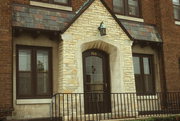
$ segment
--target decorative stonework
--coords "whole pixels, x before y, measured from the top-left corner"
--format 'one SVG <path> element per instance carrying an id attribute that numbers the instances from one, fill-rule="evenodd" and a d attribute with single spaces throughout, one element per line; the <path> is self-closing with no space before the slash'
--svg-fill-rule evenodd
<path id="1" fill-rule="evenodd" d="M 60 62 L 60 75 L 63 75 L 59 79 L 59 92 L 83 92 L 83 88 L 82 57 L 82 52 L 88 49 L 96 48 L 104 51 L 108 53 L 110 57 L 111 88 L 111 92 L 135 92 L 135 86 L 133 70 L 132 57 L 132 53 L 131 48 L 132 42 L 107 10 L 99 0 L 95 0 L 89 8 L 72 24 L 62 36 L 63 41 L 60 43 L 59 50 L 63 52 L 60 53 L 60 59 L 63 59 Z M 106 26 L 107 30 L 107 36 L 101 36 L 98 30 L 99 24 L 103 21 Z"/>

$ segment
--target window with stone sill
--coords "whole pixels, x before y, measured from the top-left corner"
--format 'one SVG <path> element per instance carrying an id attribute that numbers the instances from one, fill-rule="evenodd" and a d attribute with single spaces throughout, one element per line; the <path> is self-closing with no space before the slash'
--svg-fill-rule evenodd
<path id="1" fill-rule="evenodd" d="M 36 1 L 41 2 L 54 4 L 58 4 L 70 6 L 71 0 L 33 0 L 31 1 Z"/>
<path id="2" fill-rule="evenodd" d="M 140 1 L 138 0 L 113 0 L 113 9 L 115 13 L 127 16 L 135 17 L 139 17 L 139 18 L 141 17 L 140 6 Z"/>
<path id="3" fill-rule="evenodd" d="M 173 1 L 174 15 L 175 20 L 180 21 L 180 0 L 171 0 Z"/>
<path id="4" fill-rule="evenodd" d="M 153 55 L 139 54 L 133 54 L 133 59 L 134 71 L 136 87 L 136 91 L 138 94 L 139 95 L 151 95 L 155 94 L 155 83 L 154 78 L 153 61 Z"/>
<path id="5" fill-rule="evenodd" d="M 16 69 L 17 75 L 16 74 L 17 79 L 17 83 L 16 87 L 17 91 L 17 99 L 35 99 L 46 98 L 50 98 L 52 94 L 52 73 L 51 68 L 52 70 L 51 57 L 51 48 L 38 47 L 26 46 L 17 46 L 17 55 L 16 53 L 17 61 L 17 71 Z"/>

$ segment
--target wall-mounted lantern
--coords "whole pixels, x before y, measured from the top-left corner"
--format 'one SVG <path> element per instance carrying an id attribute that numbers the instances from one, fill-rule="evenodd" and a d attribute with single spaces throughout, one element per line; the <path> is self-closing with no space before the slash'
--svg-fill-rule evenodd
<path id="1" fill-rule="evenodd" d="M 102 36 L 106 35 L 106 27 L 103 22 L 101 22 L 99 27 L 98 28 L 99 32 L 100 30 L 100 35 Z"/>

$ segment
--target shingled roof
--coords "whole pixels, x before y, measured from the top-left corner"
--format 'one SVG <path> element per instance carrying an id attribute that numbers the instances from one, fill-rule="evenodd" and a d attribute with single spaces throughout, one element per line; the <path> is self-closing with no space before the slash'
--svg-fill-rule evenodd
<path id="1" fill-rule="evenodd" d="M 162 42 L 162 41 L 161 37 L 156 28 L 154 25 L 147 24 L 143 23 L 130 21 L 126 20 L 120 20 L 123 25 L 125 28 L 133 38 L 135 40 L 153 41 L 156 42 Z"/>
<path id="2" fill-rule="evenodd" d="M 33 6 L 26 5 L 14 4 L 13 7 L 13 26 L 18 27 L 22 27 L 36 29 L 53 30 L 59 31 L 60 30 L 64 29 L 66 25 L 70 22 L 75 15 L 75 13 L 74 12 L 70 12 L 58 10 L 42 8 Z"/>
<path id="3" fill-rule="evenodd" d="M 60 10 L 49 9 L 32 6 L 28 5 L 24 5 L 14 4 L 13 7 L 13 26 L 16 27 L 21 27 L 34 29 L 51 30 L 65 32 L 72 23 L 91 5 L 94 1 L 95 0 L 88 0 L 88 2 L 82 6 L 80 10 L 77 13 L 64 11 Z M 119 20 L 107 6 L 103 0 L 101 0 L 102 3 L 110 13 L 112 16 L 116 21 L 129 37 L 132 40 L 139 40 L 157 42 L 162 42 L 160 35 L 157 31 L 156 27 L 153 25 L 142 23 L 130 21 L 123 20 Z"/>

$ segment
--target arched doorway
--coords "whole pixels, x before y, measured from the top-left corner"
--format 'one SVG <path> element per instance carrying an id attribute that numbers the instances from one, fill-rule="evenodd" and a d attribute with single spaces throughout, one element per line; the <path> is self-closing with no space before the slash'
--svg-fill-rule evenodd
<path id="1" fill-rule="evenodd" d="M 84 85 L 84 89 L 85 97 L 84 95 L 85 108 L 85 112 L 86 114 L 101 113 L 106 113 L 111 111 L 111 105 L 110 100 L 111 102 L 110 95 L 110 81 L 109 62 L 109 55 L 106 53 L 100 50 L 95 49 L 91 49 L 84 52 L 83 53 L 83 73 Z"/>

